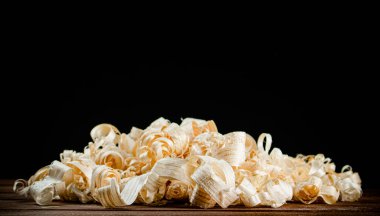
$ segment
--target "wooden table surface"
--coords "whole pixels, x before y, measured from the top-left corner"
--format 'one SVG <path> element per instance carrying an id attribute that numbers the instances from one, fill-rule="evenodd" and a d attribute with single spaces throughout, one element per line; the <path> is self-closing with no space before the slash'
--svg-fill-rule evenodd
<path id="1" fill-rule="evenodd" d="M 193 207 L 186 204 L 172 204 L 164 206 L 159 206 L 155 207 L 142 205 L 134 205 L 116 209 L 107 209 L 98 204 L 90 204 L 70 203 L 58 201 L 54 201 L 52 206 L 39 206 L 32 200 L 26 200 L 16 194 L 12 191 L 13 180 L 0 180 L 0 216 L 15 215 L 73 215 L 77 216 L 82 215 L 139 215 L 143 216 L 148 215 L 195 215 L 199 216 L 204 215 L 291 215 L 380 215 L 380 190 L 369 190 L 364 192 L 364 195 L 359 202 L 339 202 L 333 205 L 329 205 L 321 203 L 307 205 L 294 202 L 286 204 L 279 208 L 260 207 L 250 208 L 246 208 L 243 206 L 232 206 L 226 209 L 218 207 L 210 209 L 201 209 L 197 207 Z"/>

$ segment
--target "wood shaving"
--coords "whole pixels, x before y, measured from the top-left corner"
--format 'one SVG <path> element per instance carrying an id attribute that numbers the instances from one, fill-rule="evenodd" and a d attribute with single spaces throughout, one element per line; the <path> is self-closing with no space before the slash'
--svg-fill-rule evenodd
<path id="1" fill-rule="evenodd" d="M 345 165 L 340 172 L 335 172 L 336 165 L 322 154 L 292 157 L 284 154 L 277 147 L 271 150 L 272 138 L 270 134 L 264 133 L 260 135 L 257 142 L 247 133 L 238 131 L 222 135 L 218 132 L 215 122 L 191 118 L 184 119 L 180 125 L 160 117 L 144 130 L 134 127 L 128 134 L 122 133 L 112 124 L 100 124 L 93 128 L 90 133 L 92 140 L 81 153 L 65 149 L 60 155 L 60 161 L 55 161 L 37 171 L 28 181 L 21 179 L 15 180 L 14 191 L 21 195 L 32 198 L 40 205 L 50 205 L 54 199 L 83 202 L 97 202 L 107 208 L 121 207 L 137 203 L 156 205 L 163 205 L 169 200 L 180 202 L 188 202 L 192 205 L 204 208 L 211 208 L 217 205 L 223 208 L 233 205 L 243 205 L 247 207 L 262 206 L 280 207 L 288 201 L 299 201 L 308 205 L 319 199 L 328 204 L 333 204 L 339 201 L 356 201 L 362 196 L 361 181 L 358 173 L 352 171 L 352 167 Z"/>

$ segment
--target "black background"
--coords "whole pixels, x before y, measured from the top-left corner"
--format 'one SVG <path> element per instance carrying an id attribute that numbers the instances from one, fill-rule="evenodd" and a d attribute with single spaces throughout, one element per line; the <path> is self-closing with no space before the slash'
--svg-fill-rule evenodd
<path id="1" fill-rule="evenodd" d="M 273 135 L 273 147 L 279 147 L 284 153 L 294 156 L 298 153 L 309 154 L 323 153 L 335 162 L 338 170 L 347 163 L 362 176 L 364 188 L 377 187 L 378 167 L 378 82 L 373 73 L 374 57 L 365 43 L 343 30 L 309 28 L 291 37 L 285 32 L 276 32 L 258 39 L 248 38 L 240 39 L 238 31 L 234 38 L 193 34 L 180 41 L 162 41 L 153 36 L 138 42 L 131 40 L 120 44 L 110 39 L 98 44 L 99 40 L 84 37 L 79 40 L 77 36 L 67 37 L 19 40 L 15 49 L 9 52 L 8 76 L 2 79 L 3 111 L 3 147 L 1 159 L 1 178 L 27 178 L 39 168 L 59 158 L 59 153 L 66 149 L 81 151 L 90 140 L 89 131 L 99 123 L 111 123 L 127 134 L 132 126 L 144 128 L 160 116 L 180 124 L 180 118 L 191 117 L 214 120 L 222 133 L 240 130 L 245 131 L 257 138 L 262 131 Z"/>

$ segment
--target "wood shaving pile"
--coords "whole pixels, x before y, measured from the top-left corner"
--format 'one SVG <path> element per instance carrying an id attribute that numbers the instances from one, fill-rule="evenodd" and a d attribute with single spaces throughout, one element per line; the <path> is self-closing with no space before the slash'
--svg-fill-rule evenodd
<path id="1" fill-rule="evenodd" d="M 187 118 L 179 125 L 160 117 L 144 130 L 133 127 L 129 134 L 122 133 L 115 127 L 109 124 L 100 124 L 91 130 L 92 141 L 84 149 L 83 153 L 65 149 L 60 155 L 60 161 L 55 161 L 37 171 L 28 181 L 21 179 L 15 181 L 14 191 L 21 195 L 32 198 L 40 205 L 47 205 L 57 199 L 86 203 L 95 201 L 108 208 L 120 207 L 137 203 L 156 205 L 164 204 L 169 201 L 188 202 L 192 205 L 204 208 L 212 208 L 217 204 L 223 208 L 233 205 L 245 205 L 246 207 L 263 206 L 279 207 L 291 200 L 309 204 L 319 199 L 330 205 L 339 199 L 343 201 L 356 201 L 362 196 L 361 181 L 359 175 L 353 172 L 350 166 L 344 166 L 339 174 L 335 171 L 336 167 L 330 158 L 326 158 L 323 154 L 291 157 L 282 153 L 280 149 L 274 148 L 270 151 L 272 140 L 270 134 L 262 133 L 257 141 L 245 132 L 234 132 L 222 135 L 218 132 L 214 121 Z"/>

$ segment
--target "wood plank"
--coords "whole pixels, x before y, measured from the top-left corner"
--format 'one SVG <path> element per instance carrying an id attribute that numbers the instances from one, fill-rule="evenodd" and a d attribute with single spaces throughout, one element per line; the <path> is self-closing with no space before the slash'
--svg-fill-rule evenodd
<path id="1" fill-rule="evenodd" d="M 45 211 L 27 211 L 29 212 L 22 211 L 14 212 L 6 211 L 1 213 L 2 216 L 18 215 L 23 216 L 41 216 L 52 215 L 59 216 L 64 215 L 87 216 L 98 216 L 102 215 L 123 216 L 135 215 L 144 216 L 160 215 L 171 216 L 189 216 L 193 215 L 202 216 L 206 215 L 217 216 L 235 216 L 239 215 L 246 216 L 244 215 L 267 216 L 279 215 L 290 216 L 304 216 L 302 215 L 317 216 L 334 215 L 338 216 L 357 215 L 359 214 L 349 214 L 345 212 L 332 212 L 328 213 L 324 212 L 283 212 L 280 214 L 274 214 L 271 212 L 261 212 L 257 211 L 243 212 L 232 212 L 226 211 L 221 214 L 220 212 L 210 211 L 196 212 L 196 214 L 193 212 L 179 212 L 159 211 L 155 212 L 147 211 L 141 211 L 137 212 L 133 211 L 112 211 L 107 214 L 105 212 L 93 211 L 89 212 L 85 211 L 67 211 L 61 212 L 53 211 L 55 212 Z M 378 216 L 380 214 L 377 212 L 363 212 L 358 215 Z"/>
<path id="2" fill-rule="evenodd" d="M 348 203 L 331 205 L 321 204 L 306 205 L 297 203 L 289 203 L 279 208 L 261 207 L 247 208 L 243 206 L 231 206 L 227 209 L 223 209 L 219 207 L 216 207 L 209 210 L 218 211 L 244 211 L 248 210 L 267 211 L 277 212 L 278 211 L 313 211 L 317 210 L 324 211 L 360 211 L 364 210 L 373 211 L 380 211 L 378 203 L 367 204 L 363 205 L 363 203 L 354 205 L 351 205 Z M 41 206 L 37 205 L 34 201 L 30 200 L 3 200 L 1 205 L 2 209 L 15 210 L 19 209 L 30 210 L 47 210 L 51 209 L 70 210 L 86 210 L 90 211 L 92 210 L 101 211 L 118 210 L 116 209 L 108 209 L 103 207 L 99 204 L 83 204 L 66 202 L 56 201 L 51 205 L 47 206 Z M 120 210 L 125 209 L 140 211 L 142 210 L 149 211 L 163 210 L 178 211 L 203 211 L 205 210 L 198 207 L 194 207 L 187 204 L 169 204 L 164 206 L 133 205 L 121 208 L 117 208 Z"/>
<path id="3" fill-rule="evenodd" d="M 52 215 L 59 216 L 64 215 L 87 216 L 109 215 L 116 216 L 127 216 L 131 215 L 148 216 L 156 215 L 175 216 L 188 216 L 195 215 L 194 212 L 174 212 L 162 211 L 158 212 L 142 211 L 137 212 L 133 211 L 113 211 L 108 213 L 110 214 L 106 214 L 103 212 L 97 212 L 75 211 L 56 212 L 42 211 L 32 211 L 24 212 L 26 211 L 12 212 L 1 212 L 1 216 L 17 215 L 24 216 L 39 216 Z M 234 216 L 241 215 L 270 216 L 277 215 L 271 212 L 260 212 L 256 211 L 254 212 L 229 212 L 227 211 L 222 214 L 219 212 L 215 212 L 205 211 L 203 212 L 197 212 L 196 215 L 199 216 L 209 215 L 214 216 Z M 304 216 L 302 215 L 311 216 L 321 216 L 330 215 L 343 216 L 352 215 L 345 212 L 336 212 L 327 214 L 323 212 L 285 212 L 278 215 L 291 216 Z M 378 216 L 378 212 L 364 212 L 359 215 Z"/>
<path id="4" fill-rule="evenodd" d="M 13 188 L 12 187 L 14 186 L 11 186 L 7 185 L 9 186 L 1 185 L 0 188 L 0 193 L 13 193 Z"/>
<path id="5" fill-rule="evenodd" d="M 219 207 L 212 208 L 217 211 L 239 211 L 247 209 L 252 209 L 264 211 L 292 211 L 296 210 L 309 211 L 313 211 L 317 209 L 323 211 L 347 211 L 345 210 L 354 211 L 368 210 L 375 211 L 380 211 L 380 207 L 378 202 L 366 202 L 362 200 L 359 202 L 350 203 L 348 202 L 340 202 L 336 204 L 332 205 L 322 204 L 322 203 L 307 205 L 299 203 L 288 203 L 283 206 L 279 208 L 262 207 L 246 208 L 243 206 L 231 206 L 227 209 L 223 209 Z M 5 209 L 13 209 L 11 210 L 20 209 L 30 210 L 49 209 L 76 210 L 110 210 L 103 207 L 99 204 L 83 204 L 72 202 L 54 201 L 52 205 L 46 206 L 40 206 L 36 204 L 33 200 L 27 200 L 23 199 L 15 200 L 10 199 L 1 201 L 0 208 Z M 162 206 L 158 206 L 136 205 L 128 206 L 128 208 L 135 210 L 149 210 L 166 209 L 176 211 L 202 211 L 203 209 L 196 207 L 190 206 L 189 204 L 175 203 L 169 203 L 168 205 Z M 120 209 L 127 208 L 125 207 Z"/>
<path id="6" fill-rule="evenodd" d="M 83 204 L 71 202 L 54 201 L 52 205 L 48 206 L 39 206 L 32 200 L 28 200 L 12 192 L 13 180 L 0 180 L 0 215 L 91 215 L 180 215 L 195 215 L 199 216 L 206 215 L 286 215 L 380 215 L 380 190 L 371 190 L 365 191 L 364 195 L 359 202 L 339 202 L 333 205 L 328 205 L 320 202 L 309 205 L 302 204 L 297 202 L 290 202 L 279 208 L 262 207 L 246 208 L 243 206 L 232 206 L 226 209 L 218 207 L 210 209 L 202 209 L 181 203 L 169 203 L 164 206 L 133 205 L 121 208 L 113 209 L 107 209 L 96 203 L 88 204 Z"/>
<path id="7" fill-rule="evenodd" d="M 203 215 L 208 213 L 213 214 L 216 212 L 223 215 L 229 214 L 232 215 L 250 213 L 259 213 L 263 215 L 267 213 L 274 215 L 293 214 L 291 215 L 319 213 L 317 214 L 334 215 L 340 214 L 349 215 L 353 215 L 365 213 L 373 213 L 380 214 L 379 203 L 356 203 L 356 205 L 352 205 L 349 203 L 340 203 L 335 205 L 317 204 L 307 205 L 295 203 L 287 204 L 279 208 L 260 207 L 254 208 L 246 208 L 242 206 L 236 206 L 226 209 L 218 208 L 208 209 L 206 210 L 182 204 L 171 204 L 167 206 L 155 207 L 152 206 L 136 205 L 115 209 L 107 209 L 98 204 L 84 204 L 61 202 L 55 202 L 50 206 L 38 206 L 34 201 L 28 200 L 1 200 L 0 207 L 0 212 L 2 216 L 4 212 L 29 212 L 40 211 L 41 213 L 46 212 L 53 214 L 57 212 L 66 212 L 68 213 L 78 211 L 81 215 L 84 211 L 84 216 L 89 212 L 93 212 L 94 214 L 98 214 L 98 212 L 108 213 L 114 215 L 115 212 L 122 211 L 120 212 L 131 211 L 137 213 L 140 215 L 148 215 L 149 212 L 152 215 L 174 215 L 180 211 L 182 215 L 186 214 Z"/>

